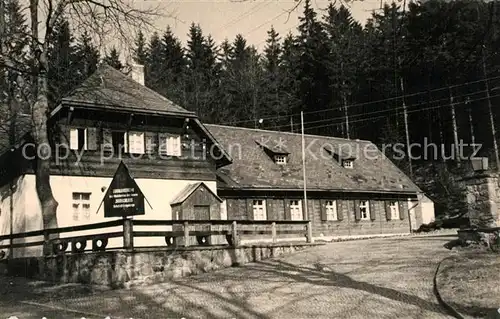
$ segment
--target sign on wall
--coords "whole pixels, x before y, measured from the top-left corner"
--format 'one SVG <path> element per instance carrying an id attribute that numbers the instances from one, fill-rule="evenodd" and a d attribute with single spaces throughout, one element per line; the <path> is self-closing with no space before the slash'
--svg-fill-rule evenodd
<path id="1" fill-rule="evenodd" d="M 130 174 L 125 164 L 121 162 L 106 193 L 103 201 L 104 203 L 104 217 L 121 217 L 137 215 L 145 215 L 145 206 L 144 204 L 145 198 L 142 192 Z"/>

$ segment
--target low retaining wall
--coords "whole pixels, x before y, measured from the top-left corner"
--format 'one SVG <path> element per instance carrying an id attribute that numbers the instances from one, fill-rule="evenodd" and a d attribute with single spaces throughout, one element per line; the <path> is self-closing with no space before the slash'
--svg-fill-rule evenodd
<path id="1" fill-rule="evenodd" d="M 147 285 L 167 281 L 172 279 L 215 270 L 280 256 L 320 244 L 299 243 L 295 244 L 278 244 L 243 246 L 237 248 L 223 247 L 207 247 L 179 248 L 171 250 L 161 249 L 151 249 L 129 252 L 120 250 L 42 257 L 22 258 L 6 260 L 1 264 L 3 271 L 9 275 L 25 277 L 61 283 L 77 283 L 103 285 L 113 288 L 126 288 L 137 285 Z"/>

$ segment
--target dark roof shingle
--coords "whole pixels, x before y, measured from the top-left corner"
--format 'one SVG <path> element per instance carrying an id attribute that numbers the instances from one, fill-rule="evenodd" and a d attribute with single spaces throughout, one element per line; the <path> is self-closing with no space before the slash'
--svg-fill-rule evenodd
<path id="1" fill-rule="evenodd" d="M 62 100 L 62 104 L 80 105 L 94 107 L 131 111 L 171 115 L 196 116 L 193 112 L 187 110 L 177 105 L 161 95 L 137 82 L 128 76 L 106 64 L 101 64 L 96 71 L 75 90 Z"/>
<path id="2" fill-rule="evenodd" d="M 207 128 L 232 157 L 233 163 L 221 169 L 219 173 L 219 187 L 226 188 L 250 188 L 299 189 L 303 188 L 302 151 L 302 143 L 300 134 L 205 124 Z M 314 190 L 379 192 L 410 193 L 420 192 L 419 188 L 371 142 L 310 135 L 305 135 L 307 189 Z M 277 165 L 273 160 L 258 144 L 267 144 L 271 149 L 278 145 L 290 152 L 286 165 Z M 355 158 L 353 169 L 344 168 L 333 157 L 330 152 L 325 151 L 325 147 L 336 150 L 343 154 L 348 154 Z"/>

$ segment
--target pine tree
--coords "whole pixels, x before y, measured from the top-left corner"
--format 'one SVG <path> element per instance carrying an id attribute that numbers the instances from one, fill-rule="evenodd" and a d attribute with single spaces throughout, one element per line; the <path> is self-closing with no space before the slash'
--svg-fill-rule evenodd
<path id="1" fill-rule="evenodd" d="M 160 69 L 162 73 L 160 77 L 161 84 L 160 93 L 173 101 L 182 105 L 186 105 L 187 99 L 185 84 L 185 76 L 184 76 L 186 65 L 186 60 L 184 54 L 184 50 L 180 41 L 171 31 L 170 27 L 167 27 L 167 29 L 162 37 L 160 58 L 159 61 L 161 65 Z"/>
<path id="2" fill-rule="evenodd" d="M 300 23 L 298 27 L 299 32 L 298 41 L 298 49 L 300 53 L 300 58 L 297 67 L 299 72 L 298 76 L 300 83 L 300 96 L 303 102 L 302 109 L 309 113 L 304 116 L 304 122 L 316 122 L 324 118 L 324 114 L 317 112 L 325 106 L 330 104 L 329 99 L 328 70 L 323 66 L 328 57 L 328 48 L 326 44 L 326 36 L 323 28 L 316 18 L 317 14 L 312 8 L 309 0 L 305 0 L 303 17 L 299 17 Z M 314 132 L 322 132 L 315 127 L 321 125 L 311 125 L 309 130 L 307 124 L 304 129 Z M 299 113 L 299 110 L 293 113 Z"/>
<path id="3" fill-rule="evenodd" d="M 94 73 L 97 68 L 100 59 L 100 55 L 98 49 L 93 45 L 92 40 L 90 36 L 87 32 L 83 32 L 77 40 L 75 47 L 75 60 L 78 70 L 78 82 L 81 83 L 92 74 Z"/>
<path id="4" fill-rule="evenodd" d="M 50 67 L 48 75 L 49 81 L 49 107 L 54 108 L 66 94 L 67 94 L 75 87 L 77 80 L 74 75 L 76 74 L 75 55 L 75 49 L 73 43 L 74 40 L 71 34 L 69 23 L 66 19 L 61 18 L 56 25 L 53 31 L 48 54 Z"/>
<path id="5" fill-rule="evenodd" d="M 23 10 L 18 0 L 10 0 L 5 2 L 5 32 L 3 42 L 2 53 L 9 57 L 13 63 L 13 69 L 7 69 L 0 66 L 0 70 L 2 78 L 0 81 L 0 121 L 5 121 L 11 118 L 20 112 L 28 113 L 29 107 L 23 97 L 30 88 L 29 79 L 25 79 L 21 84 L 18 78 L 22 76 L 24 72 L 29 72 L 29 67 L 28 58 L 26 54 L 29 44 L 29 39 L 27 31 L 26 19 L 22 11 Z"/>
<path id="6" fill-rule="evenodd" d="M 133 51 L 134 55 L 133 58 L 134 62 L 141 65 L 145 65 L 147 62 L 148 57 L 147 54 L 147 47 L 146 40 L 143 33 L 140 30 L 135 40 L 135 47 Z"/>
<path id="7" fill-rule="evenodd" d="M 350 104 L 355 104 L 359 83 L 362 79 L 361 73 L 363 69 L 361 67 L 366 57 L 362 55 L 363 51 L 362 45 L 363 41 L 363 36 L 362 27 L 353 18 L 347 8 L 342 5 L 337 9 L 334 4 L 330 4 L 327 9 L 327 13 L 324 17 L 323 25 L 328 38 L 328 57 L 325 62 L 329 75 L 330 103 L 332 110 L 327 115 L 338 119 L 343 117 L 343 121 L 335 121 L 339 124 L 331 128 L 331 130 L 324 130 L 343 137 L 350 138 L 353 132 L 353 126 L 349 124 L 350 113 L 364 113 L 347 106 Z"/>
<path id="8" fill-rule="evenodd" d="M 263 67 L 263 75 L 260 85 L 262 92 L 262 101 L 261 105 L 264 110 L 268 110 L 269 116 L 265 117 L 273 117 L 264 122 L 264 127 L 274 128 L 278 128 L 282 125 L 288 122 L 288 110 L 286 105 L 283 105 L 282 101 L 281 84 L 282 80 L 279 67 L 282 47 L 281 46 L 279 34 L 275 30 L 273 26 L 268 32 L 268 37 L 266 41 L 266 45 L 262 61 Z"/>
<path id="9" fill-rule="evenodd" d="M 280 91 L 282 95 L 282 103 L 286 108 L 287 117 L 279 128 L 287 128 L 293 133 L 298 127 L 300 130 L 300 122 L 294 121 L 292 114 L 301 108 L 302 102 L 300 96 L 300 80 L 297 67 L 300 57 L 300 53 L 298 48 L 297 41 L 290 32 L 283 40 L 282 51 L 279 65 L 280 85 Z"/>
<path id="10" fill-rule="evenodd" d="M 120 54 L 116 47 L 114 46 L 113 46 L 110 51 L 106 54 L 103 60 L 106 63 L 112 67 L 120 71 L 122 71 L 124 67 L 124 66 L 120 60 Z"/>
<path id="11" fill-rule="evenodd" d="M 148 54 L 147 61 L 145 64 L 145 85 L 150 88 L 161 94 L 165 94 L 162 90 L 163 72 L 163 47 L 157 31 L 151 37 L 149 42 L 148 49 Z"/>

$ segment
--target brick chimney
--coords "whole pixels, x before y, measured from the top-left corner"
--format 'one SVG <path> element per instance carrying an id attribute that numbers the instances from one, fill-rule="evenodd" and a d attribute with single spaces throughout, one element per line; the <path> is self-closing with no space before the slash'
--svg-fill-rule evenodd
<path id="1" fill-rule="evenodd" d="M 131 67 L 131 75 L 132 79 L 142 85 L 144 85 L 144 65 L 134 64 L 132 64 Z"/>

